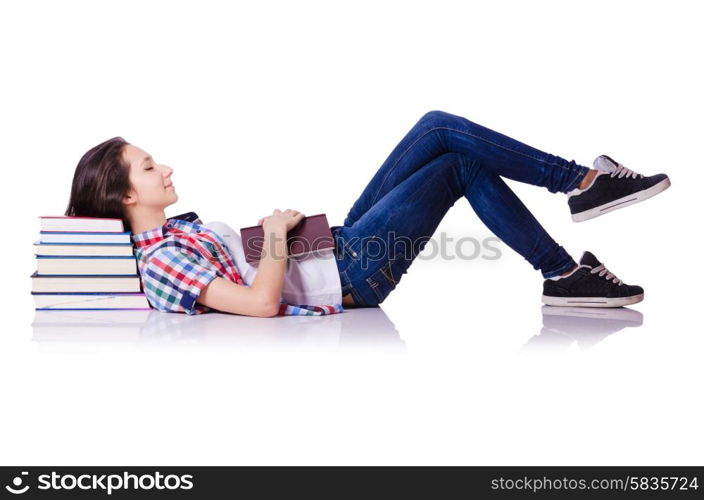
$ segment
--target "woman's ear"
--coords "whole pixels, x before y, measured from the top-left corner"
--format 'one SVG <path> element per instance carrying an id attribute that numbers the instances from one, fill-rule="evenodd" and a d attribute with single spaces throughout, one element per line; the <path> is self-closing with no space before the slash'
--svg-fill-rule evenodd
<path id="1" fill-rule="evenodd" d="M 123 198 L 122 202 L 125 207 L 132 205 L 136 203 L 136 197 L 133 191 L 129 191 Z"/>

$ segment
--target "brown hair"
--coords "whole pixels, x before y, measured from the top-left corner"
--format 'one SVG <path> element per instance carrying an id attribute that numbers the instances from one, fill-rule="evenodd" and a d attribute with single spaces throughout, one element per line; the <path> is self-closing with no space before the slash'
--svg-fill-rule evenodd
<path id="1" fill-rule="evenodd" d="M 108 140 L 88 150 L 79 161 L 74 174 L 70 198 L 65 214 L 67 216 L 103 217 L 108 218 L 119 218 L 123 220 L 126 231 L 132 231 L 129 222 L 126 218 L 122 202 L 124 197 L 130 189 L 129 172 L 129 165 L 122 159 L 122 153 L 125 145 L 130 144 L 119 136 Z"/>

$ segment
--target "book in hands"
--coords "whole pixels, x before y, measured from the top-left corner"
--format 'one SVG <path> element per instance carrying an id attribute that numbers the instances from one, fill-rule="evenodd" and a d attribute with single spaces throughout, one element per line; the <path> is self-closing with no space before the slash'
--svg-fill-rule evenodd
<path id="1" fill-rule="evenodd" d="M 289 257 L 301 256 L 334 248 L 334 240 L 325 214 L 318 214 L 303 218 L 299 223 L 287 232 L 287 249 Z M 240 234 L 247 264 L 260 261 L 264 243 L 264 234 L 263 225 L 240 228 Z"/>

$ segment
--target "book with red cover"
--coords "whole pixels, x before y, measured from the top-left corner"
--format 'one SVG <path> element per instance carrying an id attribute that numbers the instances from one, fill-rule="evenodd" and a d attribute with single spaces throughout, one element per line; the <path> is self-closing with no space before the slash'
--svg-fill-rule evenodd
<path id="1" fill-rule="evenodd" d="M 304 255 L 314 252 L 332 249 L 334 248 L 334 240 L 325 214 L 318 214 L 302 218 L 301 222 L 287 232 L 287 242 L 288 256 L 292 257 Z M 264 240 L 263 224 L 239 229 L 247 264 L 260 261 Z"/>

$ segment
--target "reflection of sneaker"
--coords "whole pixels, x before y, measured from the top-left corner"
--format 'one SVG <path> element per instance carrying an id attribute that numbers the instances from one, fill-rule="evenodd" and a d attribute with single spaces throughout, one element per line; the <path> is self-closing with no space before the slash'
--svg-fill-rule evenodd
<path id="1" fill-rule="evenodd" d="M 558 307 L 543 305 L 541 311 L 543 316 L 544 326 L 546 321 L 550 321 L 546 316 L 557 317 L 570 318 L 574 319 L 573 325 L 594 325 L 598 324 L 609 325 L 614 325 L 609 327 L 618 330 L 627 327 L 637 327 L 642 326 L 643 320 L 643 314 L 636 310 L 625 307 L 619 308 L 596 308 L 574 307 Z"/>
<path id="2" fill-rule="evenodd" d="M 613 274 L 591 253 L 586 251 L 581 258 L 579 266 L 567 276 L 551 278 L 544 280 L 542 302 L 548 305 L 557 306 L 602 307 L 618 307 L 636 303 L 643 300 L 644 292 L 642 288 L 638 286 L 625 284 Z"/>
<path id="3" fill-rule="evenodd" d="M 593 166 L 598 172 L 591 184 L 584 189 L 577 188 L 567 193 L 569 205 L 573 221 L 579 222 L 594 218 L 604 214 L 645 200 L 667 189 L 670 185 L 670 180 L 666 174 L 658 174 L 646 177 L 629 169 L 606 155 L 601 155 L 594 160 Z"/>
<path id="4" fill-rule="evenodd" d="M 545 337 L 544 343 L 556 344 L 561 345 L 565 343 L 564 336 L 577 342 L 582 349 L 591 347 L 610 335 L 628 327 L 640 327 L 643 322 L 643 315 L 638 311 L 626 308 L 597 308 L 575 307 L 557 307 L 544 305 L 541 310 L 543 322 L 543 328 L 539 337 Z"/>

